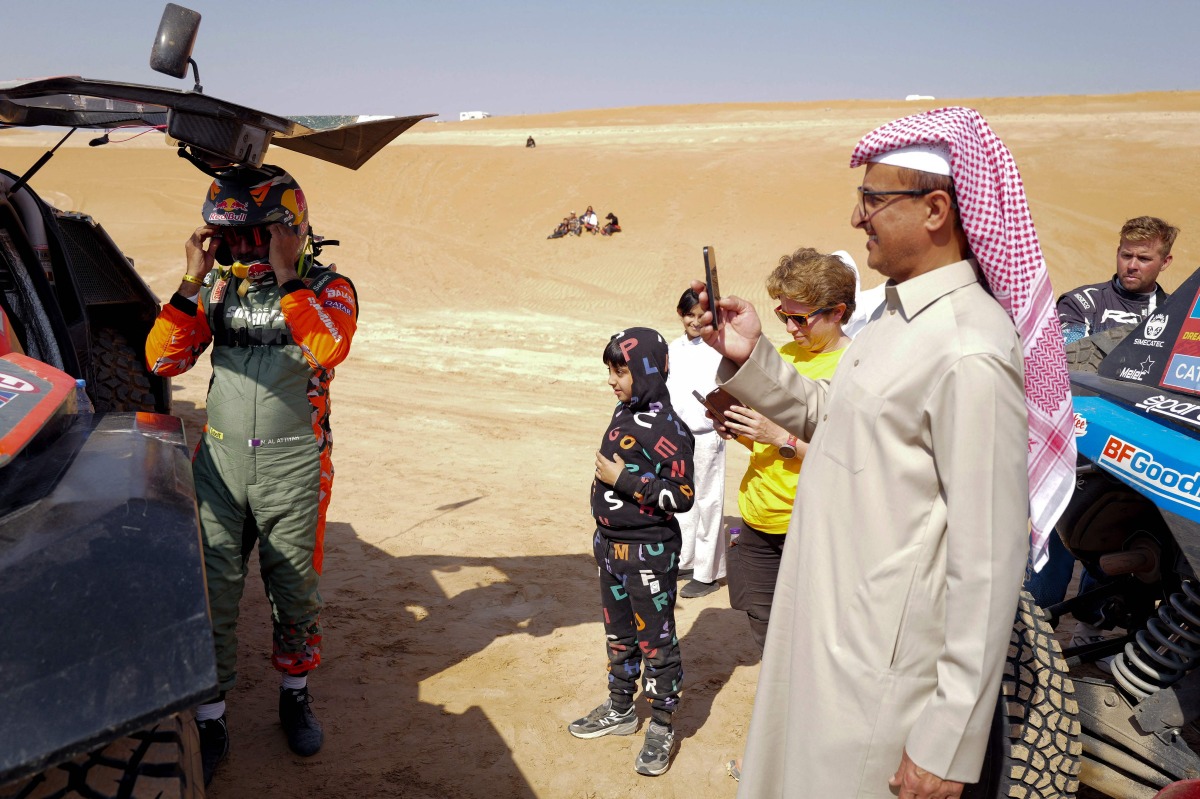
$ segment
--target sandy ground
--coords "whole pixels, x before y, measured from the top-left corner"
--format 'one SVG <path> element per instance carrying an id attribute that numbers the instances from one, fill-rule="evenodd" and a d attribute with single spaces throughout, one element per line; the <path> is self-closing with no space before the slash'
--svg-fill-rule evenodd
<path id="1" fill-rule="evenodd" d="M 920 109 L 914 104 L 860 102 L 625 109 L 418 126 L 356 174 L 280 150 L 271 151 L 305 186 L 318 232 L 343 241 L 332 257 L 359 288 L 362 326 L 333 389 L 337 474 L 328 535 L 324 662 L 311 684 L 328 737 L 322 753 L 305 761 L 289 754 L 277 725 L 265 599 L 253 578 L 243 605 L 240 683 L 228 700 L 234 751 L 210 789 L 210 796 L 510 797 L 734 796 L 723 763 L 741 750 L 757 678 L 757 655 L 743 615 L 728 608 L 727 590 L 677 606 L 687 685 L 677 721 L 680 743 L 670 772 L 650 785 L 631 768 L 642 736 L 576 741 L 565 726 L 605 696 L 604 655 L 587 498 L 594 450 L 612 409 L 599 352 L 612 331 L 634 324 L 651 324 L 671 338 L 680 332 L 672 309 L 687 279 L 702 275 L 701 246 L 718 249 L 724 290 L 767 305 L 761 281 L 780 255 L 800 246 L 848 250 L 864 265 L 863 235 L 847 224 L 859 175 L 845 168 L 856 138 L 882 122 Z M 1140 213 L 1160 215 L 1183 228 L 1165 286 L 1176 287 L 1196 263 L 1200 125 L 1197 94 L 974 100 L 1017 156 L 1057 291 L 1110 277 L 1120 223 Z M 198 220 L 206 179 L 151 137 L 91 151 L 84 136 L 62 149 L 31 185 L 58 207 L 92 214 L 107 228 L 163 299 L 170 295 L 182 269 L 182 243 Z M 615 237 L 545 238 L 564 214 L 588 206 L 618 214 L 625 232 Z M 175 383 L 175 402 L 192 438 L 202 421 L 207 370 L 200 367 Z M 19 174 L 41 153 L 45 134 L 0 133 L 2 165 Z M 726 514 L 736 515 L 736 486 L 747 459 L 736 446 L 729 455 Z"/>

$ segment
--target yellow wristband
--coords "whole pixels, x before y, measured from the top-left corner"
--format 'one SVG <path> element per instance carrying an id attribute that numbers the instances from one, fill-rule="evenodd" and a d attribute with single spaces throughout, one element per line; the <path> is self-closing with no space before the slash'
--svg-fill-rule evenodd
<path id="1" fill-rule="evenodd" d="M 186 273 L 181 277 L 184 282 L 191 283 L 197 285 L 202 285 L 204 281 L 203 278 L 198 278 Z"/>

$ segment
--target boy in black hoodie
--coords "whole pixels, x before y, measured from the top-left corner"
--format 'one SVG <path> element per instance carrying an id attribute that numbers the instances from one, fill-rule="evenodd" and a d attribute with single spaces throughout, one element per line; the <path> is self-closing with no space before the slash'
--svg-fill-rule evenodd
<path id="1" fill-rule="evenodd" d="M 642 692 L 653 709 L 644 744 L 635 762 L 636 772 L 654 777 L 667 771 L 674 739 L 671 717 L 676 708 L 683 674 L 673 611 L 682 538 L 675 514 L 689 510 L 693 502 L 693 435 L 673 412 L 666 384 L 669 346 L 655 330 L 634 327 L 612 336 L 602 356 L 609 369 L 609 382 L 619 402 L 597 454 L 591 502 L 597 525 L 593 545 L 599 572 L 609 663 L 609 699 L 586 716 L 568 725 L 572 736 L 594 738 L 609 734 L 627 735 L 636 732 L 639 720 L 632 704 L 644 660 L 646 668 Z"/>

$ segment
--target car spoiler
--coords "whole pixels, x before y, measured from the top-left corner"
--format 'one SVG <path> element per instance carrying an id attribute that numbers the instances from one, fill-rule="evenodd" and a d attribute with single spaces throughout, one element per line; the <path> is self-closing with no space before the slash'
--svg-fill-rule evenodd
<path id="1" fill-rule="evenodd" d="M 235 138 L 249 130 L 254 138 L 261 138 L 260 160 L 268 142 L 350 169 L 358 169 L 385 146 L 421 120 L 436 114 L 423 114 L 400 117 L 319 116 L 291 118 L 263 112 L 197 92 L 68 76 L 21 82 L 0 82 L 0 127 L 24 127 L 45 126 L 104 129 L 131 126 L 154 127 L 183 142 L 205 148 L 208 142 L 194 140 L 193 134 L 231 131 Z"/>

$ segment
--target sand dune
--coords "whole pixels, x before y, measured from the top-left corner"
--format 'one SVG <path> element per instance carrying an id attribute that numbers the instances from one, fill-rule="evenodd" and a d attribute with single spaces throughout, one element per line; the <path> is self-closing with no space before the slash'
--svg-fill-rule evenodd
<path id="1" fill-rule="evenodd" d="M 864 236 L 847 224 L 860 174 L 846 169 L 852 145 L 869 128 L 932 103 L 845 102 L 615 109 L 418 126 L 355 173 L 276 149 L 271 155 L 295 174 L 309 195 L 316 230 L 343 243 L 329 253 L 360 290 L 362 327 L 334 388 L 337 476 L 324 587 L 327 659 L 312 683 L 329 741 L 319 757 L 294 762 L 276 729 L 265 603 L 256 587 L 246 595 L 240 688 L 229 699 L 235 752 L 210 790 L 213 798 L 302 793 L 334 797 L 629 796 L 647 789 L 631 768 L 641 737 L 577 742 L 564 727 L 604 696 L 604 662 L 587 505 L 592 453 L 612 406 L 598 354 L 611 331 L 647 323 L 673 338 L 678 332 L 673 307 L 688 278 L 702 276 L 701 246 L 717 247 L 724 290 L 767 306 L 761 281 L 780 255 L 799 246 L 848 250 L 865 265 Z M 1015 153 L 1057 291 L 1111 275 L 1119 225 L 1131 215 L 1158 214 L 1183 228 L 1165 284 L 1172 289 L 1195 267 L 1199 251 L 1200 94 L 1174 93 L 1108 97 L 1011 98 L 972 100 Z M 207 179 L 148 135 L 128 144 L 89 149 L 84 135 L 63 148 L 31 185 L 61 207 L 93 214 L 109 230 L 163 299 L 170 295 L 182 268 L 182 242 L 196 225 Z M 740 751 L 758 670 L 747 626 L 722 591 L 678 607 L 688 681 L 679 720 L 682 742 L 672 770 L 653 785 L 663 795 L 733 796 L 722 763 Z M 618 214 L 625 232 L 617 236 L 545 239 L 562 215 L 588 206 Z M 0 131 L 0 165 L 21 173 L 55 137 L 39 132 Z M 176 381 L 177 408 L 194 433 L 203 418 L 205 368 Z M 728 515 L 746 459 L 735 447 L 729 458 Z"/>

